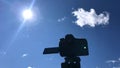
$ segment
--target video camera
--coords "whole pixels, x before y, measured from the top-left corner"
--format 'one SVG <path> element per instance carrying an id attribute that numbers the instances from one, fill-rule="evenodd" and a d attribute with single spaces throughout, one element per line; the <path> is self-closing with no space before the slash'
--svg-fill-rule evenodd
<path id="1" fill-rule="evenodd" d="M 43 54 L 49 54 L 56 53 L 60 53 L 60 56 L 65 57 L 70 57 L 81 56 L 85 56 L 89 55 L 88 49 L 88 45 L 87 40 L 82 38 L 83 39 L 75 38 L 72 34 L 68 34 L 64 37 L 66 38 L 61 38 L 59 43 L 59 47 L 47 48 L 45 48 Z"/>

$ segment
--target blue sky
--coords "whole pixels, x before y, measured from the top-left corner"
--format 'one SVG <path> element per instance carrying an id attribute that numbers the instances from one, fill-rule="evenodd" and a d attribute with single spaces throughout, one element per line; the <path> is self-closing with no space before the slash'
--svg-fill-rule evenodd
<path id="1" fill-rule="evenodd" d="M 61 38 L 62 38 L 67 34 L 73 34 L 75 37 L 80 38 L 86 38 L 88 41 L 89 51 L 90 55 L 85 57 L 81 57 L 81 62 L 82 68 L 113 68 L 113 64 L 111 63 L 114 63 L 114 67 L 120 67 L 120 54 L 119 56 L 120 48 L 120 30 L 119 15 L 120 9 L 119 5 L 120 1 L 118 0 L 115 1 L 111 0 L 65 0 L 67 1 L 61 0 L 0 0 L 0 68 L 60 68 L 61 62 L 64 62 L 63 58 L 58 55 L 60 54 L 47 55 L 43 55 L 42 53 L 45 47 L 54 47 L 58 46 L 59 40 Z M 28 21 L 24 21 L 21 14 L 24 9 L 29 8 L 32 6 L 31 10 L 35 13 L 34 14 L 33 20 Z M 88 17 L 86 13 L 90 13 L 91 11 L 89 10 L 94 9 L 95 13 L 92 14 L 92 17 L 90 14 L 90 18 L 95 19 L 90 22 Z M 78 14 L 74 16 L 73 12 L 78 11 L 78 9 L 83 9 L 85 13 L 85 14 Z M 84 26 L 76 25 L 82 23 L 80 22 L 75 22 L 82 19 L 84 24 L 86 20 L 87 21 L 85 25 Z M 109 15 L 109 21 L 108 19 L 107 22 L 102 18 L 107 18 L 107 14 Z M 96 25 L 93 27 L 87 23 L 91 23 L 92 22 Z M 81 16 L 83 15 L 83 18 L 77 18 L 77 16 Z M 96 24 L 96 23 L 100 23 L 100 20 L 104 21 L 101 22 L 102 24 Z M 100 14 L 103 14 L 103 17 L 99 17 Z M 102 23 L 106 23 L 108 24 L 104 24 Z M 113 62 L 116 61 L 115 63 Z"/>

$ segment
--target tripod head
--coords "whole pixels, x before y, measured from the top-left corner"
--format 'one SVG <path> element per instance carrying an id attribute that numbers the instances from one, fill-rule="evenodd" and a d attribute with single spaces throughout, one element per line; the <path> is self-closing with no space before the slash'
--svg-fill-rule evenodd
<path id="1" fill-rule="evenodd" d="M 61 38 L 59 43 L 59 47 L 45 48 L 43 54 L 50 54 L 59 53 L 61 57 L 65 57 L 65 63 L 63 63 L 61 64 L 62 68 L 80 68 L 80 58 L 77 56 L 85 56 L 89 55 L 88 48 L 88 44 L 86 39 L 82 38 L 75 38 L 72 34 L 68 34 L 64 37 L 66 38 Z"/>

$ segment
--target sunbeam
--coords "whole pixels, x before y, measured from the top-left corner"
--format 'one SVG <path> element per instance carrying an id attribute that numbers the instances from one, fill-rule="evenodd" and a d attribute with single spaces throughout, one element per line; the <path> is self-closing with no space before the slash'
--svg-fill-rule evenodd
<path id="1" fill-rule="evenodd" d="M 25 24 L 30 17 L 29 17 L 27 16 L 32 16 L 33 15 L 30 15 L 26 16 L 23 21 L 18 28 L 16 32 L 13 36 L 6 49 L 5 50 L 6 54 L 8 51 L 15 41 L 22 29 L 24 28 Z M 35 0 L 33 0 L 29 7 L 29 10 L 31 10 L 35 2 Z M 24 15 L 31 14 L 27 12 L 29 11 L 28 10 L 24 13 L 28 13 Z"/>

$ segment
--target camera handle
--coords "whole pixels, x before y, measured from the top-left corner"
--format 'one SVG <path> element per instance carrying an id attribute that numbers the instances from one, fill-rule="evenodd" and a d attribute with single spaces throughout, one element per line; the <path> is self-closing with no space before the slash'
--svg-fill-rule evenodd
<path id="1" fill-rule="evenodd" d="M 65 59 L 65 62 L 61 63 L 61 68 L 81 68 L 80 61 L 82 60 L 80 58 L 75 56 L 76 57 L 67 57 L 63 58 Z"/>

